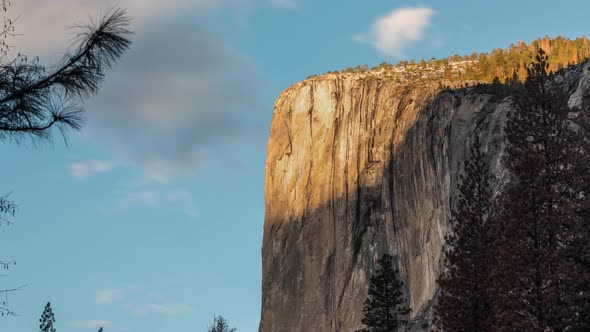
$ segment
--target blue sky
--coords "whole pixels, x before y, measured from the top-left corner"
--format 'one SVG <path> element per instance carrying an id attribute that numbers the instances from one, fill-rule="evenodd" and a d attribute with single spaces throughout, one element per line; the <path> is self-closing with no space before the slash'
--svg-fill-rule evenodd
<path id="1" fill-rule="evenodd" d="M 57 135 L 52 143 L 1 142 L 2 164 L 0 193 L 9 193 L 20 206 L 11 226 L 0 226 L 0 260 L 16 259 L 17 265 L 0 276 L 0 288 L 28 285 L 9 299 L 9 305 L 19 316 L 0 319 L 0 331 L 37 331 L 37 321 L 47 300 L 52 302 L 59 332 L 96 331 L 96 326 L 105 325 L 105 331 L 204 331 L 214 313 L 223 315 L 240 331 L 256 331 L 260 315 L 261 251 L 264 210 L 264 158 L 274 100 L 284 88 L 312 74 L 364 64 L 372 66 L 383 62 L 485 52 L 523 40 L 528 42 L 543 35 L 577 37 L 588 33 L 588 1 L 421 1 L 369 0 L 365 1 L 249 0 L 20 0 L 9 9 L 9 15 L 20 17 L 15 28 L 21 35 L 12 40 L 18 51 L 52 61 L 67 47 L 72 35 L 71 24 L 84 23 L 115 5 L 127 8 L 133 19 L 134 45 L 107 79 L 99 94 L 86 102 L 88 121 L 82 132 L 72 134 L 67 147 Z"/>

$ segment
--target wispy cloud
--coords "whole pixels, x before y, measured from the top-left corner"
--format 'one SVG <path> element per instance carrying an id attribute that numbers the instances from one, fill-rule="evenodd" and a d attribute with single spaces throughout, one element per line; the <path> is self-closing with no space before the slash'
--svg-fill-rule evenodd
<path id="1" fill-rule="evenodd" d="M 281 9 L 292 10 L 297 9 L 299 3 L 295 0 L 269 0 L 269 3 L 275 8 Z"/>
<path id="2" fill-rule="evenodd" d="M 355 41 L 367 43 L 371 45 L 380 52 L 386 55 L 398 58 L 404 57 L 403 51 L 413 43 L 422 39 L 424 32 L 430 25 L 431 19 L 435 12 L 434 10 L 428 7 L 404 7 L 392 11 L 386 15 L 377 19 L 373 24 L 369 32 L 352 36 Z"/>
<path id="3" fill-rule="evenodd" d="M 183 316 L 193 311 L 193 308 L 189 305 L 179 301 L 173 300 L 156 291 L 150 290 L 141 285 L 135 285 L 126 287 L 122 289 L 97 291 L 97 302 L 102 303 L 109 303 L 118 302 L 122 309 L 135 315 L 141 317 L 154 314 L 164 316 Z M 88 327 L 93 322 L 103 322 L 101 321 L 78 321 L 79 325 L 86 323 Z"/>
<path id="4" fill-rule="evenodd" d="M 98 290 L 96 293 L 96 301 L 99 303 L 110 303 L 119 301 L 123 299 L 123 291 L 118 289 L 113 289 L 109 290 Z"/>
<path id="5" fill-rule="evenodd" d="M 172 191 L 166 190 L 161 191 L 156 189 L 142 189 L 134 191 L 130 191 L 122 193 L 119 198 L 119 206 L 124 209 L 125 209 L 135 206 L 146 206 L 153 207 L 158 206 L 161 204 L 170 204 L 179 206 L 184 215 L 190 218 L 194 218 L 198 216 L 198 210 L 194 199 L 187 191 L 179 190 Z"/>
<path id="6" fill-rule="evenodd" d="M 169 204 L 180 209 L 184 215 L 192 219 L 199 216 L 199 211 L 196 202 L 188 192 L 184 191 L 161 191 L 149 189 L 142 190 L 130 191 L 121 194 L 119 198 L 119 207 L 126 209 L 136 206 L 145 206 L 154 207 L 159 206 L 162 204 Z"/>
<path id="7" fill-rule="evenodd" d="M 86 162 L 79 162 L 73 163 L 68 166 L 69 171 L 71 176 L 75 177 L 77 179 L 82 180 L 92 175 L 101 173 L 105 173 L 109 172 L 116 166 L 116 162 L 111 162 L 96 160 L 91 160 Z"/>
<path id="8" fill-rule="evenodd" d="M 134 314 L 141 317 L 151 314 L 157 314 L 163 316 L 182 316 L 192 312 L 193 308 L 188 305 L 183 303 L 167 301 L 168 302 L 161 303 L 131 304 L 126 304 L 125 308 Z"/>

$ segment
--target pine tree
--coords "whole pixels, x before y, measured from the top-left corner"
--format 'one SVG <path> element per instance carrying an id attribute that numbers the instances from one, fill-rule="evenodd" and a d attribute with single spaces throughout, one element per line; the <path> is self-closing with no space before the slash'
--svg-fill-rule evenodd
<path id="1" fill-rule="evenodd" d="M 50 302 L 48 302 L 45 307 L 44 311 L 40 319 L 39 320 L 40 324 L 39 326 L 40 332 L 54 332 L 56 331 L 53 325 L 55 321 L 54 315 L 51 308 Z"/>
<path id="2" fill-rule="evenodd" d="M 465 163 L 464 170 L 465 174 L 461 176 L 457 202 L 452 212 L 452 218 L 451 222 L 453 234 L 448 237 L 447 243 L 450 249 L 447 251 L 445 269 L 438 280 L 440 292 L 433 312 L 435 325 L 446 331 L 491 331 L 491 302 L 488 295 L 489 281 L 489 273 L 493 263 L 493 243 L 494 238 L 490 220 L 490 208 L 492 197 L 489 184 L 490 180 L 489 170 L 478 137 L 476 136 L 471 149 L 470 158 Z"/>
<path id="3" fill-rule="evenodd" d="M 568 98 L 560 88 L 551 86 L 548 60 L 546 54 L 540 50 L 534 63 L 528 68 L 528 77 L 525 83 L 525 92 L 514 100 L 515 111 L 509 116 L 505 129 L 506 149 L 503 163 L 514 177 L 512 183 L 502 190 L 497 201 L 498 216 L 497 220 L 498 230 L 495 248 L 496 262 L 491 272 L 492 282 L 494 329 L 502 331 L 546 331 L 563 330 L 572 326 L 576 316 L 575 304 L 578 269 L 568 255 L 568 248 L 574 227 L 579 217 L 576 213 L 576 195 L 571 184 L 578 147 L 573 131 L 568 124 L 569 109 L 567 104 Z"/>
<path id="4" fill-rule="evenodd" d="M 392 255 L 384 254 L 378 261 L 379 267 L 375 273 L 371 278 L 367 298 L 364 304 L 362 324 L 367 327 L 358 331 L 361 332 L 393 332 L 406 325 L 407 321 L 403 317 L 411 311 L 405 306 L 406 300 L 403 293 L 403 282 L 399 279 L 397 270 L 393 268 L 392 259 Z"/>
<path id="5" fill-rule="evenodd" d="M 237 328 L 230 328 L 227 322 L 222 316 L 218 316 L 214 315 L 214 317 L 213 321 L 208 330 L 208 332 L 235 332 Z"/>

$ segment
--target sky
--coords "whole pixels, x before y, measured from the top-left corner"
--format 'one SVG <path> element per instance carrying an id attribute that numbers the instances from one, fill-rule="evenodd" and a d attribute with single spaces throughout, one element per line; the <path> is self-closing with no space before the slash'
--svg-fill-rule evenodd
<path id="1" fill-rule="evenodd" d="M 0 288 L 27 286 L 8 297 L 8 304 L 17 316 L 0 318 L 0 331 L 38 331 L 38 320 L 48 300 L 55 311 L 57 332 L 96 331 L 99 325 L 107 331 L 205 331 L 214 314 L 221 314 L 239 331 L 257 331 L 260 314 L 261 290 L 261 251 L 264 216 L 264 173 L 266 145 L 275 98 L 287 87 L 313 74 L 368 64 L 484 52 L 547 35 L 573 38 L 588 34 L 590 2 L 584 0 L 542 1 L 498 1 L 292 0 L 16 0 L 6 15 L 17 19 L 13 51 L 41 58 L 42 63 L 51 64 L 70 46 L 76 31 L 74 26 L 95 20 L 114 6 L 126 8 L 132 19 L 133 45 L 109 75 L 98 94 L 85 101 L 87 121 L 82 131 L 69 134 L 67 144 L 57 134 L 51 142 L 1 141 L 0 194 L 8 193 L 19 206 L 10 226 L 0 225 L 0 261 L 16 260 L 17 265 L 0 272 Z"/>

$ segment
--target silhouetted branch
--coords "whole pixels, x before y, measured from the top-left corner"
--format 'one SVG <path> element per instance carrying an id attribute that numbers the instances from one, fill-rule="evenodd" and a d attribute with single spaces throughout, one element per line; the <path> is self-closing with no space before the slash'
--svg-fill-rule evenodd
<path id="1" fill-rule="evenodd" d="M 27 134 L 40 139 L 50 139 L 50 127 L 58 127 L 64 137 L 67 130 L 71 129 L 78 130 L 84 122 L 83 111 L 79 101 L 97 92 L 104 79 L 106 69 L 112 68 L 114 64 L 130 46 L 131 42 L 128 38 L 132 33 L 128 28 L 130 21 L 124 9 L 112 9 L 98 23 L 83 27 L 83 31 L 77 35 L 77 46 L 73 52 L 68 52 L 53 69 L 49 69 L 39 63 L 39 57 L 29 60 L 26 56 L 20 55 L 10 63 L 0 66 L 0 139 L 13 138 L 17 139 Z"/>
<path id="2" fill-rule="evenodd" d="M 13 48 L 8 43 L 8 38 L 16 36 L 15 32 L 15 24 L 19 18 L 13 19 L 3 16 L 3 25 L 0 31 L 0 63 L 3 58 L 7 55 L 10 48 Z M 12 3 L 8 0 L 2 0 L 0 3 L 0 11 L 7 12 L 8 8 Z"/>
<path id="3" fill-rule="evenodd" d="M 0 316 L 10 315 L 13 316 L 17 316 L 12 310 L 8 309 L 8 295 L 17 292 L 27 286 L 25 285 L 19 287 L 10 289 L 0 290 L 0 294 L 3 298 L 0 302 Z"/>
<path id="4" fill-rule="evenodd" d="M 5 221 L 6 225 L 12 223 L 7 219 L 3 216 L 5 215 L 9 215 L 14 216 L 17 207 L 15 203 L 9 200 L 8 199 L 9 194 L 3 195 L 5 196 L 0 197 L 0 224 Z"/>

